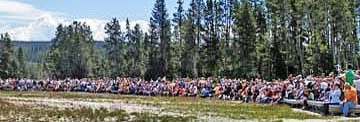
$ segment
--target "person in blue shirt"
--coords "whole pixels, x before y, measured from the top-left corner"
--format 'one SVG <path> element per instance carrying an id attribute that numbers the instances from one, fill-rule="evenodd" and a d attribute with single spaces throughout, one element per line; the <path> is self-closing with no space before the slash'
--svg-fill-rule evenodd
<path id="1" fill-rule="evenodd" d="M 341 92 L 339 88 L 341 86 L 338 84 L 335 84 L 331 85 L 331 88 L 329 96 L 329 103 L 332 104 L 338 104 L 336 105 L 340 104 L 341 100 L 340 101 L 341 93 Z"/>
<path id="2" fill-rule="evenodd" d="M 211 95 L 209 89 L 207 87 L 203 87 L 205 88 L 202 88 L 201 93 L 202 91 L 202 96 L 205 97 L 211 97 Z"/>

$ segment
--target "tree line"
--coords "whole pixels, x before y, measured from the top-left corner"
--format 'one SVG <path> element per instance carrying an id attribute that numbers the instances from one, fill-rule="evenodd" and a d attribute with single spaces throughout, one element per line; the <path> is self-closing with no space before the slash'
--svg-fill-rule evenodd
<path id="1" fill-rule="evenodd" d="M 125 30 L 122 30 L 118 19 L 115 18 L 108 22 L 104 28 L 107 36 L 104 40 L 105 44 L 103 49 L 96 48 L 90 27 L 84 23 L 76 21 L 69 25 L 58 25 L 56 35 L 52 40 L 52 45 L 41 66 L 43 76 L 54 78 L 112 77 L 142 77 L 147 79 L 165 76 L 173 78 L 180 77 L 207 77 L 211 76 L 248 78 L 259 77 L 267 79 L 278 78 L 284 78 L 291 74 L 315 74 L 328 73 L 334 71 L 337 64 L 344 66 L 348 64 L 353 64 L 355 68 L 359 68 L 359 0 L 353 0 L 340 1 L 334 0 L 196 0 L 191 0 L 189 7 L 185 9 L 183 0 L 177 0 L 176 12 L 171 15 L 167 12 L 165 0 L 156 0 L 149 23 L 149 30 L 143 32 L 139 25 L 130 25 L 127 18 Z M 1 77 L 27 77 L 23 74 L 26 65 L 21 58 L 24 54 L 16 53 L 17 56 L 11 56 L 13 52 L 17 52 L 8 44 L 10 39 L 9 34 L 1 35 L 0 69 Z"/>
<path id="2" fill-rule="evenodd" d="M 7 33 L 3 34 L 0 34 L 0 78 L 19 77 L 30 77 L 31 74 L 30 73 L 25 60 L 25 53 L 22 47 L 15 49 L 13 46 L 11 42 L 10 35 Z"/>

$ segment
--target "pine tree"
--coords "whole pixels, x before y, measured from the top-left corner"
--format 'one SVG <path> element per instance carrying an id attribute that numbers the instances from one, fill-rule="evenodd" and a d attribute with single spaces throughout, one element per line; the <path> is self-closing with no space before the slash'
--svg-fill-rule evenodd
<path id="1" fill-rule="evenodd" d="M 7 33 L 0 35 L 0 77 L 5 79 L 7 78 L 14 77 L 16 72 L 15 73 L 16 69 L 13 64 L 15 63 L 14 56 L 13 58 L 14 51 L 13 46 L 10 37 L 11 36 Z"/>
<path id="2" fill-rule="evenodd" d="M 237 1 L 235 0 L 220 0 L 219 2 L 220 4 L 219 5 L 221 9 L 217 9 L 223 11 L 219 14 L 221 14 L 221 18 L 222 18 L 220 22 L 222 26 L 221 36 L 220 41 L 219 48 L 220 46 L 220 51 L 221 61 L 219 67 L 219 71 L 221 74 L 219 75 L 226 76 L 231 76 L 232 68 L 231 59 L 232 61 L 232 52 L 231 43 L 232 39 L 231 32 L 232 27 L 231 26 L 233 22 L 233 16 L 234 12 L 233 10 Z"/>
<path id="3" fill-rule="evenodd" d="M 268 35 L 267 31 L 268 31 L 266 16 L 264 2 L 263 0 L 258 0 L 257 2 L 256 0 L 254 11 L 254 16 L 256 20 L 256 54 L 257 58 L 256 65 L 257 74 L 261 77 L 266 78 L 270 78 L 270 74 L 269 69 L 270 71 L 270 66 L 268 63 L 271 59 L 268 47 L 269 47 L 269 42 L 267 37 Z"/>
<path id="4" fill-rule="evenodd" d="M 125 68 L 126 62 L 126 60 L 124 60 L 125 54 L 126 56 L 125 47 L 125 42 L 124 42 L 126 37 L 122 31 L 118 20 L 115 18 L 113 18 L 111 22 L 107 23 L 105 27 L 105 32 L 108 36 L 105 39 L 105 41 L 106 45 L 105 45 L 107 57 L 109 61 L 110 65 L 112 74 L 111 76 L 113 77 L 122 76 L 126 76 Z"/>
<path id="5" fill-rule="evenodd" d="M 176 75 L 178 75 L 178 72 L 181 72 L 182 62 L 180 61 L 181 59 L 183 47 L 183 38 L 181 30 L 184 24 L 184 10 L 183 5 L 184 1 L 182 0 L 178 0 L 177 2 L 178 6 L 174 8 L 178 11 L 174 13 L 173 16 L 172 22 L 173 22 L 174 29 L 173 33 L 175 42 L 173 43 L 172 44 L 172 62 L 173 66 L 172 66 L 173 71 L 172 72 Z M 178 71 L 179 70 L 181 71 Z"/>
<path id="6" fill-rule="evenodd" d="M 66 27 L 59 25 L 57 29 L 56 36 L 52 41 L 51 49 L 47 57 L 47 61 L 45 64 L 46 68 L 48 71 L 51 78 L 59 78 L 61 79 L 69 77 L 71 78 L 75 78 L 94 77 L 94 67 L 95 69 L 94 63 L 95 59 L 94 58 L 94 41 L 92 37 L 92 33 L 89 26 L 85 24 L 80 22 L 74 21 L 72 24 Z"/>
<path id="7" fill-rule="evenodd" d="M 217 73 L 219 62 L 220 56 L 219 45 L 220 41 L 219 39 L 220 37 L 218 32 L 219 32 L 220 27 L 218 22 L 219 22 L 221 18 L 219 17 L 217 9 L 217 2 L 212 0 L 207 0 L 206 3 L 204 11 L 204 36 L 203 34 L 204 44 L 203 48 L 204 50 L 204 55 L 202 55 L 202 59 L 204 60 L 205 68 L 205 72 L 204 72 L 206 76 L 215 76 L 219 73 Z"/>
<path id="8" fill-rule="evenodd" d="M 204 1 L 202 0 L 192 0 L 191 5 L 190 3 L 191 8 L 194 12 L 193 19 L 195 20 L 196 30 L 196 41 L 195 56 L 194 54 L 195 60 L 195 65 L 196 71 L 194 74 L 195 77 L 198 77 L 203 76 L 204 68 L 205 67 L 204 64 L 205 64 L 203 60 L 202 60 L 200 56 L 203 55 L 203 51 L 201 48 L 202 39 L 201 34 L 203 30 L 203 27 L 202 22 L 204 18 L 203 15 L 203 11 L 205 7 Z"/>
<path id="9" fill-rule="evenodd" d="M 290 8 L 291 12 L 289 13 L 291 18 L 289 28 L 290 37 L 290 42 L 292 42 L 293 47 L 292 51 L 291 51 L 294 56 L 292 56 L 292 60 L 289 62 L 293 62 L 294 67 L 296 71 L 294 73 L 305 75 L 304 65 L 305 64 L 304 57 L 304 48 L 303 43 L 305 42 L 303 37 L 302 36 L 305 32 L 301 25 L 301 22 L 302 24 L 304 20 L 303 20 L 305 13 L 306 12 L 302 11 L 304 8 L 305 1 L 295 0 L 291 0 L 289 4 L 290 4 Z"/>
<path id="10" fill-rule="evenodd" d="M 190 8 L 187 13 L 186 15 L 186 19 L 185 19 L 183 28 L 181 29 L 184 36 L 184 47 L 182 52 L 183 52 L 180 60 L 182 64 L 187 64 L 185 65 L 181 65 L 181 76 L 186 77 L 195 77 L 196 68 L 195 65 L 196 62 L 194 61 L 196 60 L 193 54 L 196 50 L 196 34 L 195 29 L 196 27 L 194 17 L 195 12 Z"/>
<path id="11" fill-rule="evenodd" d="M 127 62 L 126 67 L 127 65 L 127 76 L 132 77 L 136 77 L 137 70 L 136 63 L 136 58 L 138 54 L 137 53 L 136 44 L 136 40 L 134 40 L 135 35 L 134 37 L 132 30 L 130 26 L 130 23 L 128 19 L 126 19 L 126 46 L 127 44 L 126 52 L 126 56 L 125 58 Z"/>
<path id="12" fill-rule="evenodd" d="M 129 73 L 130 75 L 128 76 L 132 76 L 137 77 L 143 76 L 144 69 L 144 64 L 143 47 L 143 40 L 144 36 L 143 32 L 142 32 L 139 24 L 136 24 L 132 32 L 133 37 L 132 35 L 131 39 L 134 42 L 132 43 L 134 48 L 132 55 L 133 58 L 134 56 L 134 65 L 133 69 L 134 71 Z"/>
<path id="13" fill-rule="evenodd" d="M 17 59 L 18 65 L 18 69 L 17 73 L 18 72 L 16 76 L 20 78 L 28 78 L 29 76 L 28 70 L 27 68 L 27 64 L 25 60 L 25 55 L 26 55 L 22 47 L 19 47 L 17 51 Z"/>
<path id="14" fill-rule="evenodd" d="M 279 0 L 268 0 L 266 6 L 267 7 L 269 12 L 268 12 L 270 20 L 269 19 L 270 31 L 271 33 L 268 38 L 271 42 L 269 47 L 267 48 L 270 48 L 270 56 L 272 57 L 270 63 L 269 62 L 271 68 L 270 70 L 271 78 L 286 78 L 287 76 L 287 70 L 285 62 L 285 57 L 282 50 L 283 44 L 284 41 L 280 39 L 284 39 L 281 36 L 281 31 L 280 19 L 278 18 L 282 18 L 279 15 L 280 11 L 279 8 Z"/>
<path id="15" fill-rule="evenodd" d="M 149 51 L 148 45 L 149 47 L 149 37 L 147 33 L 148 32 L 143 33 L 143 38 L 140 43 L 139 54 L 140 52 L 140 69 L 141 75 L 139 75 L 143 78 L 145 78 L 146 74 L 149 56 L 149 52 L 148 49 Z"/>
<path id="16" fill-rule="evenodd" d="M 107 57 L 107 55 L 102 55 L 105 53 L 99 50 L 95 50 L 94 55 L 95 62 L 94 62 L 95 64 L 94 73 L 96 77 L 101 78 L 107 77 L 111 77 L 112 73 L 112 67 L 110 67 L 110 62 Z"/>
<path id="17" fill-rule="evenodd" d="M 166 9 L 165 0 L 156 0 L 152 13 L 152 19 L 156 29 L 157 34 L 158 33 L 157 38 L 159 42 L 160 54 L 159 52 L 160 57 L 159 58 L 159 64 L 160 74 L 158 75 L 162 76 L 166 76 L 170 75 L 171 67 L 170 61 L 171 59 L 171 51 L 170 53 L 171 47 L 170 48 L 171 38 L 171 32 L 168 30 L 171 30 L 169 17 Z"/>
<path id="18" fill-rule="evenodd" d="M 59 67 L 57 67 L 61 56 L 60 55 L 60 48 L 59 48 L 61 40 L 64 40 L 65 34 L 65 30 L 62 24 L 61 24 L 57 27 L 55 37 L 51 42 L 53 44 L 51 45 L 50 50 L 47 55 L 44 64 L 45 70 L 46 70 L 48 75 L 52 77 L 55 77 L 60 75 L 60 71 L 58 71 Z"/>
<path id="19" fill-rule="evenodd" d="M 309 20 L 311 36 L 308 45 L 306 49 L 307 59 L 306 65 L 311 71 L 310 73 L 320 74 L 323 73 L 328 73 L 332 71 L 334 64 L 332 63 L 330 50 L 327 44 L 327 36 L 325 30 L 326 32 L 327 25 L 325 22 L 326 16 L 324 16 L 325 7 L 323 6 L 324 2 L 325 1 L 319 1 L 315 2 L 310 4 L 312 5 L 309 5 L 309 11 L 308 15 L 312 17 Z M 317 6 L 316 8 L 314 7 Z"/>
<path id="20" fill-rule="evenodd" d="M 234 76 L 248 77 L 250 76 L 255 77 L 256 75 L 255 62 L 256 64 L 256 46 L 255 48 L 256 40 L 256 31 L 255 24 L 256 22 L 254 17 L 252 11 L 250 4 L 247 0 L 245 0 L 239 8 L 236 15 L 235 14 L 234 23 L 234 54 L 235 56 L 233 62 L 234 60 L 234 68 L 236 75 Z"/>
<path id="21" fill-rule="evenodd" d="M 159 39 L 157 31 L 157 27 L 155 24 L 154 20 L 151 18 L 150 17 L 150 21 L 149 28 L 150 26 L 149 35 L 149 41 L 147 45 L 148 55 L 148 63 L 146 72 L 145 77 L 146 80 L 155 79 L 153 78 L 160 77 L 159 70 L 159 57 L 158 55 L 160 51 L 158 49 L 159 45 L 158 43 L 158 39 Z"/>

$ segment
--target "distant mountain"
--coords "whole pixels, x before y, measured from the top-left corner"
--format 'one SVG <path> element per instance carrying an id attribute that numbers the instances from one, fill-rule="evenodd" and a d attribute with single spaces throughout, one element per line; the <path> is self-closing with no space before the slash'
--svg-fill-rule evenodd
<path id="1" fill-rule="evenodd" d="M 30 62 L 36 63 L 40 63 L 45 57 L 47 53 L 50 49 L 51 45 L 51 41 L 13 41 L 13 45 L 17 48 L 22 47 L 24 50 L 26 54 L 26 60 Z M 103 51 L 104 49 L 104 44 L 106 44 L 102 41 L 96 41 L 95 44 L 95 46 L 99 49 Z"/>
<path id="2" fill-rule="evenodd" d="M 35 63 L 39 63 L 42 62 L 42 61 L 46 55 L 46 54 L 49 50 L 51 45 L 51 42 L 49 41 L 13 41 L 13 45 L 17 48 L 21 47 L 23 48 L 26 55 L 26 60 L 29 62 Z"/>
<path id="3" fill-rule="evenodd" d="M 50 47 L 51 45 L 51 41 L 13 41 L 14 46 L 16 47 L 31 46 L 35 46 L 46 47 Z M 95 45 L 98 47 L 100 47 L 104 45 L 104 41 L 95 41 Z"/>

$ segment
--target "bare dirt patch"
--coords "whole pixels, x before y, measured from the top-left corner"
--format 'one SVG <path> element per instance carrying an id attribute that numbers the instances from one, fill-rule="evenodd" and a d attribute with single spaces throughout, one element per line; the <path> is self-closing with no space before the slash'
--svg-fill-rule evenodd
<path id="1" fill-rule="evenodd" d="M 150 106 L 142 104 L 130 103 L 129 101 L 123 100 L 117 100 L 99 99 L 88 101 L 67 99 L 63 99 L 41 98 L 29 98 L 9 97 L 2 97 L 1 100 L 5 101 L 12 104 L 22 106 L 30 106 L 34 108 L 48 107 L 62 109 L 74 109 L 89 108 L 93 110 L 104 109 L 106 109 L 110 111 L 119 110 L 124 110 L 128 113 L 148 113 L 165 116 L 189 116 L 177 111 L 170 111 L 161 107 Z M 197 119 L 193 121 L 242 121 L 240 120 L 231 119 L 229 118 L 219 117 L 215 115 L 200 115 L 200 112 L 198 116 L 197 114 Z"/>

